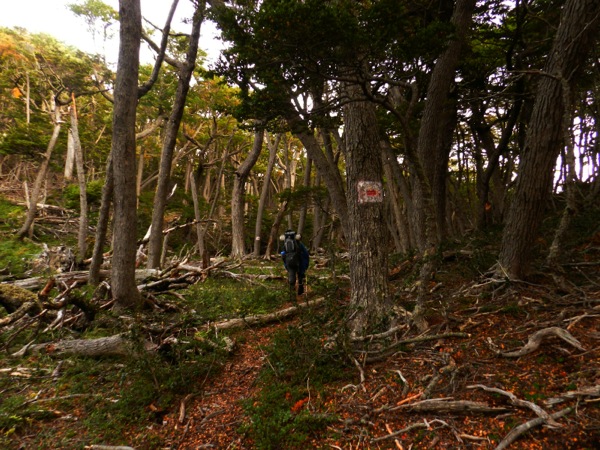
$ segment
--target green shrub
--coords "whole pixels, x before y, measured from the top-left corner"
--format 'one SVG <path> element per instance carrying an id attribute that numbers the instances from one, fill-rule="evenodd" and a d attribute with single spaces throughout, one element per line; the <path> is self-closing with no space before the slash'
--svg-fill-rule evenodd
<path id="1" fill-rule="evenodd" d="M 88 183 L 86 187 L 86 196 L 88 207 L 99 206 L 101 202 L 102 188 L 104 184 L 104 180 L 95 180 Z M 66 209 L 80 210 L 80 200 L 79 198 L 80 192 L 78 184 L 68 184 L 63 191 L 63 197 Z"/>

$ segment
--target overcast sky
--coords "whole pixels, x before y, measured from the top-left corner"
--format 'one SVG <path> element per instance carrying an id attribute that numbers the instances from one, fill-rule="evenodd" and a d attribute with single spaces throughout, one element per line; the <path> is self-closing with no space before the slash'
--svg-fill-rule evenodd
<path id="1" fill-rule="evenodd" d="M 0 0 L 0 26 L 9 27 L 21 26 L 33 33 L 43 32 L 51 35 L 59 40 L 88 53 L 95 53 L 106 54 L 107 61 L 116 63 L 118 48 L 118 38 L 104 47 L 102 42 L 95 42 L 83 19 L 76 16 L 67 8 L 67 4 L 83 2 L 79 0 Z M 141 0 L 142 15 L 155 25 L 162 27 L 165 21 L 172 2 L 168 0 Z M 208 53 L 208 61 L 214 60 L 217 56 L 220 43 L 215 38 L 216 32 L 213 24 L 205 22 L 202 26 L 201 49 Z M 172 30 L 189 33 L 191 25 L 182 23 L 182 18 L 191 16 L 192 7 L 190 0 L 179 0 L 178 13 L 172 21 Z M 142 51 L 142 62 L 152 62 L 152 54 L 147 51 Z M 118 0 L 102 0 L 107 4 L 118 10 Z"/>

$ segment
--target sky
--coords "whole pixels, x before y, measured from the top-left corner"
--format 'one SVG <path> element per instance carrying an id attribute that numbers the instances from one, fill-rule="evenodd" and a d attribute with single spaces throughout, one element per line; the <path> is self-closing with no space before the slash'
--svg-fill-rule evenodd
<path id="1" fill-rule="evenodd" d="M 92 33 L 87 29 L 87 25 L 82 18 L 76 16 L 67 8 L 67 4 L 82 3 L 82 0 L 0 0 L 0 27 L 22 27 L 33 33 L 45 33 L 53 36 L 60 41 L 91 54 L 105 54 L 108 63 L 116 63 L 118 51 L 118 32 L 114 31 L 116 38 L 104 45 L 101 39 L 94 40 Z M 172 0 L 141 0 L 142 15 L 155 25 L 160 27 L 164 25 Z M 221 44 L 216 37 L 217 33 L 213 23 L 207 22 L 202 25 L 201 41 L 200 45 L 201 49 L 208 53 L 207 62 L 213 62 L 218 56 Z M 179 0 L 178 12 L 175 16 L 171 25 L 172 30 L 188 34 L 192 25 L 181 22 L 184 17 L 190 17 L 192 12 L 191 2 L 187 0 Z M 153 63 L 152 53 L 143 46 L 140 59 L 145 63 Z M 107 4 L 118 10 L 118 0 L 102 0 Z M 157 36 L 156 43 L 161 40 Z"/>

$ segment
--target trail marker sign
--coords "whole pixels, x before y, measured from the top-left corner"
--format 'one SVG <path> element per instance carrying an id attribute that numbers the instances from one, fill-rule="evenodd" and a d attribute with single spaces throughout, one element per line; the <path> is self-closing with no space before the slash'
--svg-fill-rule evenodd
<path id="1" fill-rule="evenodd" d="M 371 203 L 379 203 L 383 201 L 382 184 L 381 182 L 371 181 L 359 181 L 357 186 L 358 200 L 358 204 Z"/>

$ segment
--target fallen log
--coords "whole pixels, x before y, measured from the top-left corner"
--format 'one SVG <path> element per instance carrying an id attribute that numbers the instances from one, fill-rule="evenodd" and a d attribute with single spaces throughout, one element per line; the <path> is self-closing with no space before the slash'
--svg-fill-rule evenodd
<path id="1" fill-rule="evenodd" d="M 323 298 L 319 298 L 305 303 L 299 303 L 295 306 L 276 311 L 268 314 L 248 316 L 246 317 L 228 320 L 211 324 L 210 327 L 215 330 L 221 330 L 241 327 L 246 326 L 251 326 L 262 325 L 290 317 L 294 315 L 304 308 L 317 306 L 322 304 L 326 300 Z"/>
<path id="2" fill-rule="evenodd" d="M 9 315 L 0 319 L 0 327 L 4 327 L 13 323 L 30 312 L 34 311 L 37 307 L 37 304 L 34 302 L 26 302 L 21 305 L 21 307 Z"/>
<path id="3" fill-rule="evenodd" d="M 26 289 L 34 291 L 41 289 L 45 285 L 48 278 L 51 277 L 55 278 L 57 282 L 62 282 L 69 285 L 75 282 L 83 284 L 88 282 L 89 275 L 89 271 L 74 271 L 68 272 L 58 273 L 54 275 L 43 277 L 34 277 L 18 280 L 11 281 L 6 283 Z M 136 281 L 141 281 L 152 276 L 157 276 L 161 272 L 157 269 L 141 269 L 136 270 L 135 277 Z M 101 281 L 109 279 L 110 275 L 110 270 L 100 270 L 100 277 Z"/>
<path id="4" fill-rule="evenodd" d="M 0 305 L 10 314 L 20 309 L 26 303 L 34 303 L 38 302 L 38 297 L 30 291 L 24 288 L 8 283 L 2 283 L 0 286 Z"/>
<path id="5" fill-rule="evenodd" d="M 95 339 L 81 339 L 67 340 L 38 344 L 29 344 L 25 346 L 11 356 L 20 357 L 30 353 L 43 353 L 49 355 L 63 356 L 64 355 L 89 356 L 95 357 L 104 356 L 125 356 L 137 353 L 138 349 L 133 340 L 126 334 L 119 334 Z M 145 351 L 151 351 L 157 346 L 145 341 L 144 346 Z"/>

